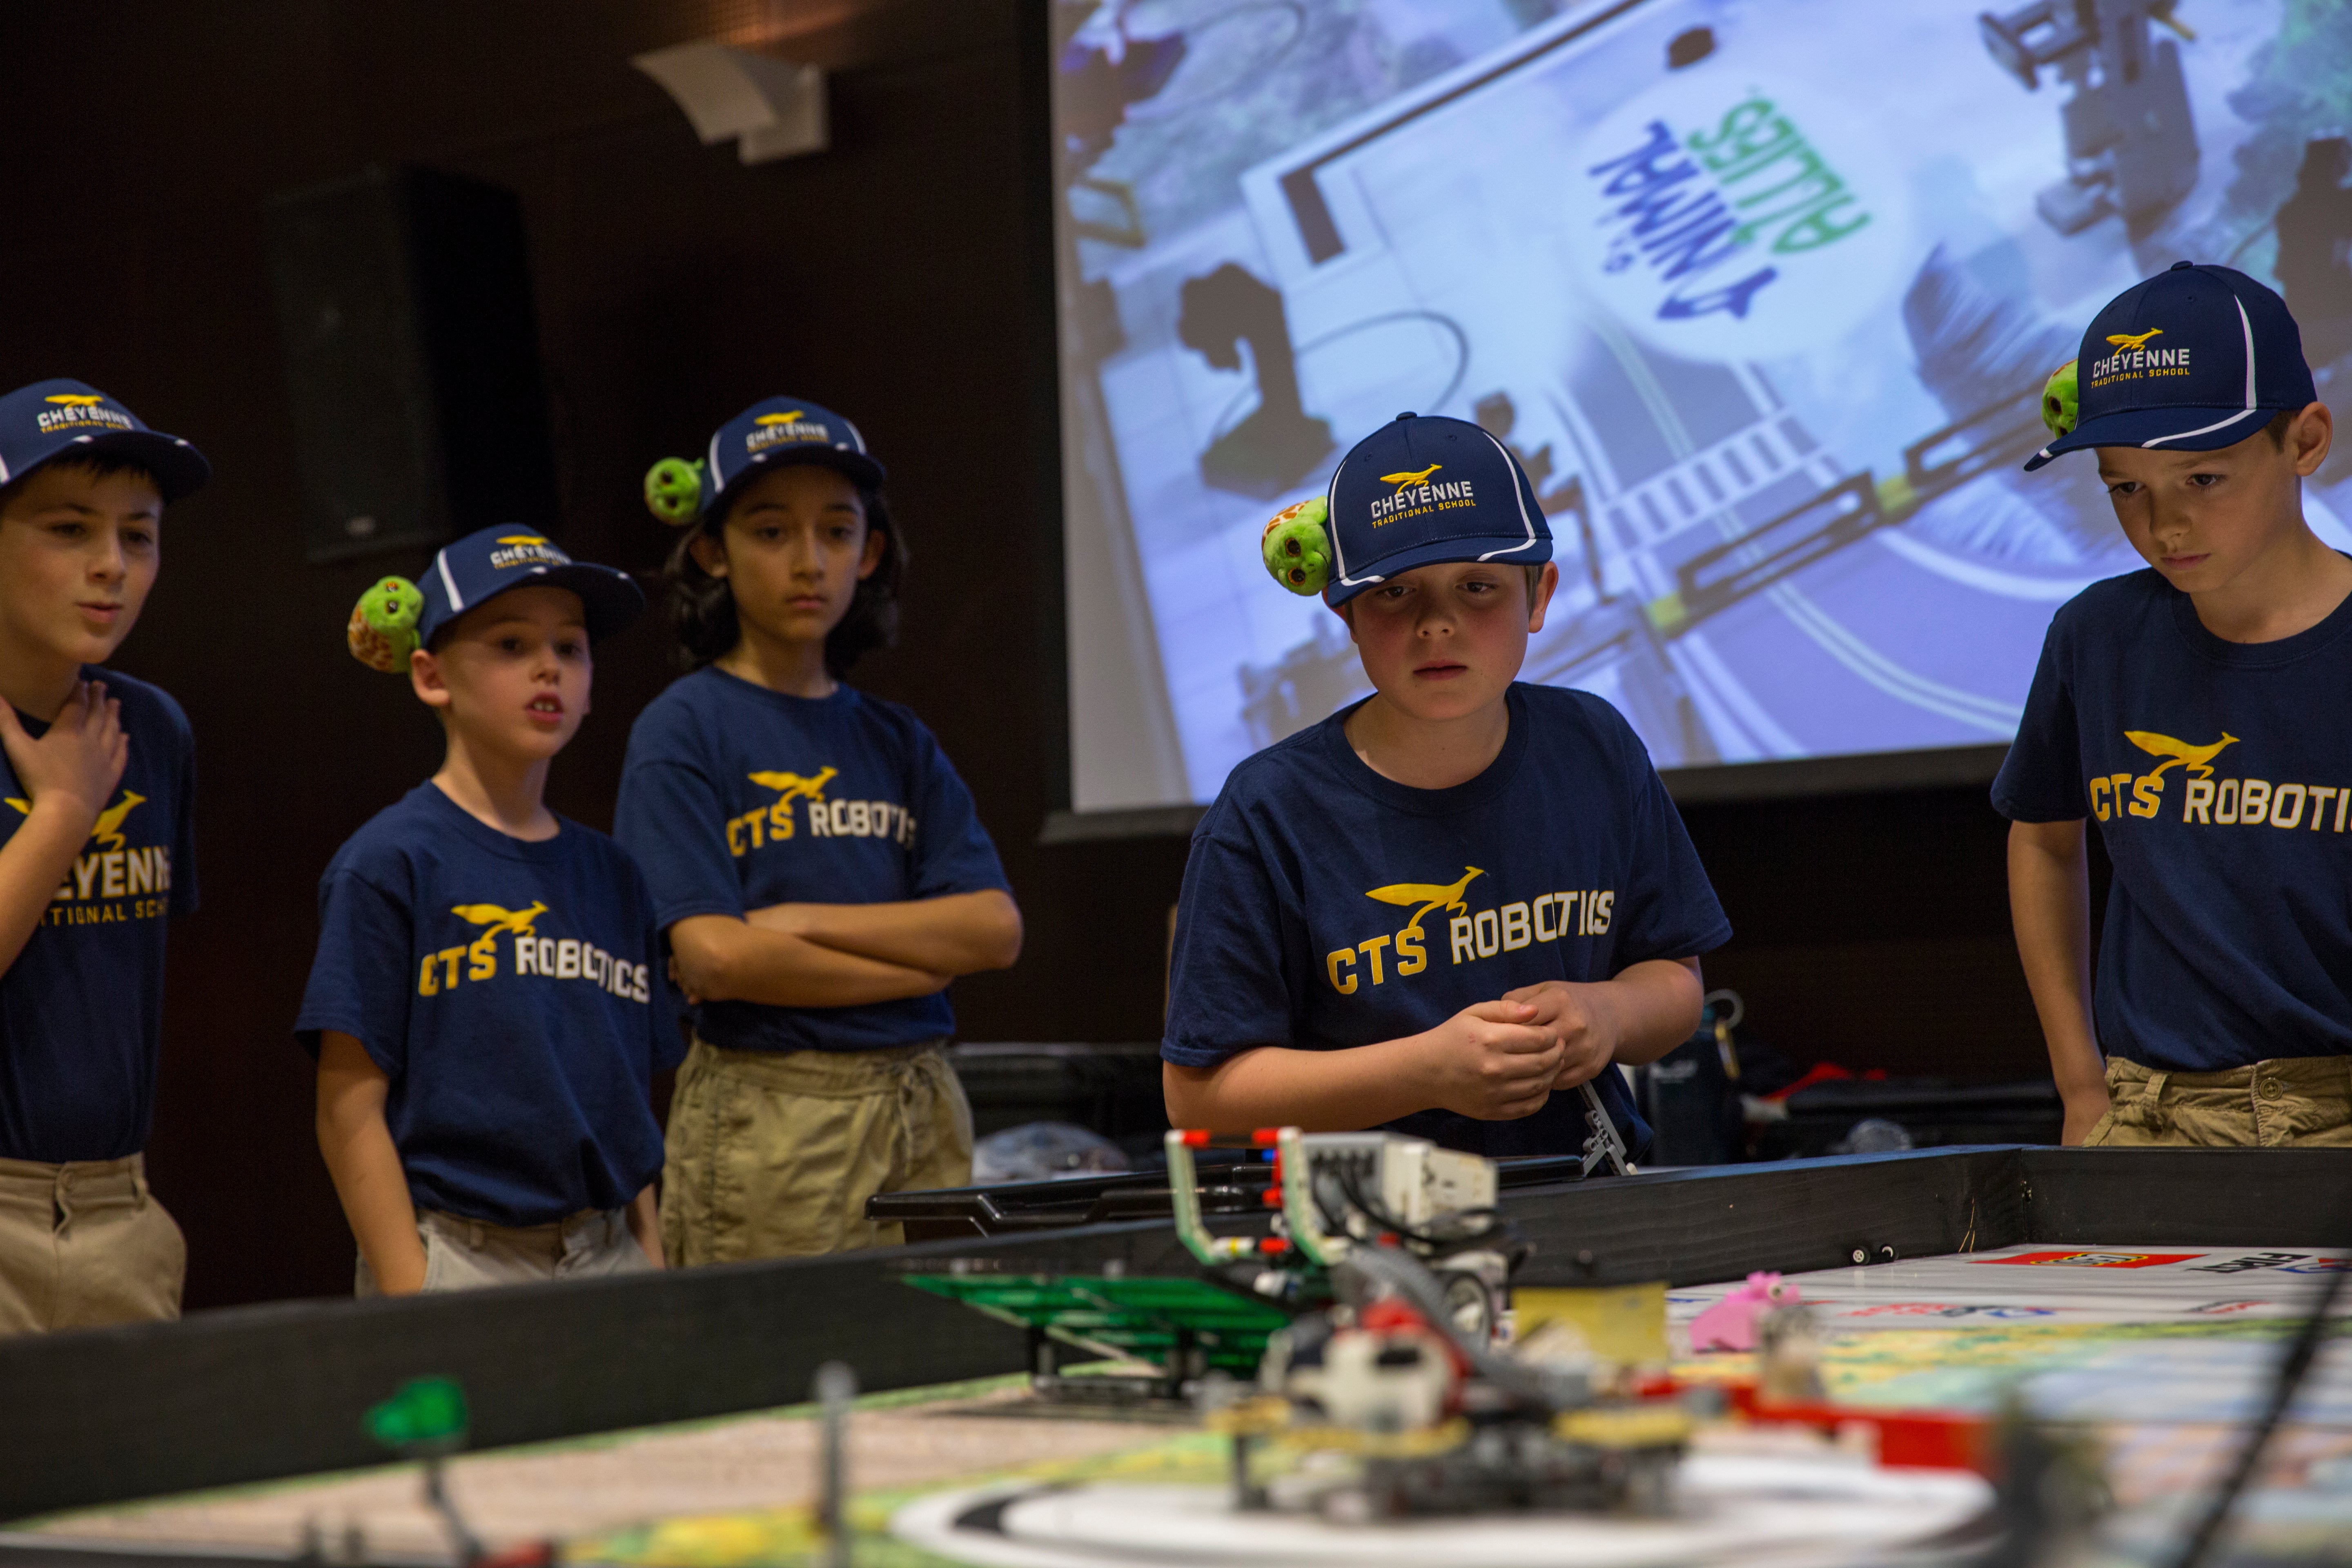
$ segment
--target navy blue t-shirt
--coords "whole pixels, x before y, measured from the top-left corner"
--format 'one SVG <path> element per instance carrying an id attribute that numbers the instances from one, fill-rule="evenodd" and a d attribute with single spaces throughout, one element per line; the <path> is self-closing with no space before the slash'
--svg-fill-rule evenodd
<path id="1" fill-rule="evenodd" d="M 110 669 L 84 668 L 81 678 L 104 681 L 129 740 L 127 770 L 36 930 L 0 981 L 0 1157 L 50 1163 L 119 1159 L 142 1151 L 152 1130 L 162 1022 L 166 918 L 197 907 L 194 832 L 194 742 L 187 719 L 173 700 L 159 689 Z M 0 845 L 14 835 L 30 809 L 26 792 L 0 755 Z M 20 722 L 37 738 L 48 726 L 19 713 Z"/>
<path id="2" fill-rule="evenodd" d="M 2346 712 L 2352 684 L 2352 599 L 2299 635 L 2260 644 L 2229 643 L 2204 628 L 2190 600 L 2151 569 L 2095 584 L 2058 610 L 2048 634 L 2020 730 L 1992 791 L 1995 808 L 2019 822 L 2095 821 L 2114 867 L 2098 957 L 2093 1016 L 2101 1049 L 2158 1069 L 2216 1072 L 2266 1059 L 2352 1054 L 2352 747 Z"/>
<path id="3" fill-rule="evenodd" d="M 1727 941 L 1730 930 L 1674 806 L 1633 731 L 1605 700 L 1580 691 L 1515 683 L 1508 692 L 1509 730 L 1500 755 L 1478 777 L 1449 789 L 1420 790 L 1379 776 L 1352 752 L 1342 727 L 1353 706 L 1241 763 L 1195 831 L 1181 894 L 1163 1058 L 1181 1066 L 1211 1067 L 1251 1047 L 1349 1048 L 1426 1031 L 1469 1006 L 1542 981 L 1601 982 L 1643 960 L 1693 958 Z M 1435 1109 L 1402 1118 L 1390 1127 L 1487 1157 L 1578 1152 L 1586 1135 L 1582 1095 L 1570 1091 L 1524 1120 L 1488 1122 Z M 1594 1083 L 1637 1153 L 1650 1137 L 1616 1071 L 1605 1069 Z"/>
<path id="4" fill-rule="evenodd" d="M 372 819 L 340 849 L 320 881 L 320 939 L 296 1031 L 313 1056 L 322 1029 L 353 1036 L 390 1079 L 384 1115 L 417 1205 L 510 1226 L 545 1224 L 581 1211 L 622 1208 L 651 1182 L 663 1163 L 662 1134 L 650 1109 L 650 1078 L 683 1057 L 648 896 L 636 868 L 614 840 L 564 818 L 551 840 L 519 840 L 476 820 L 428 781 Z"/>
<path id="5" fill-rule="evenodd" d="M 917 900 L 1007 887 L 1000 863 L 966 787 L 926 727 L 907 709 L 842 686 L 824 700 L 791 697 L 709 666 L 675 682 L 641 714 L 632 731 L 616 810 L 615 833 L 645 869 L 662 929 L 697 914 L 736 916 L 779 903 L 867 903 Z M 911 1045 L 949 1036 L 954 1020 L 945 994 L 838 1008 L 784 1007 L 743 1002 L 707 1002 L 694 1008 L 696 1032 L 714 1046 L 737 1050 L 856 1050 Z"/>

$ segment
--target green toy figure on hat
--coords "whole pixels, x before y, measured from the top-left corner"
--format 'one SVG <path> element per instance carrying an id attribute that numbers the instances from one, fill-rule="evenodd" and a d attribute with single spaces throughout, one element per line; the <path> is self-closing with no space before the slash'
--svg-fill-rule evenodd
<path id="1" fill-rule="evenodd" d="M 424 605 L 423 594 L 411 581 L 395 575 L 385 577 L 364 593 L 353 608 L 347 628 L 347 642 L 352 656 L 371 668 L 389 674 L 406 669 L 411 653 L 420 645 L 416 630 Z"/>
<path id="2" fill-rule="evenodd" d="M 651 467 L 645 479 L 644 492 L 646 504 L 656 517 L 669 526 L 684 526 L 691 522 L 700 510 L 705 487 L 705 473 L 703 462 L 665 458 Z"/>
<path id="3" fill-rule="evenodd" d="M 2073 431 L 2079 420 L 2077 362 L 2070 360 L 2052 374 L 2045 384 L 2041 399 L 2041 417 L 2053 438 L 2062 438 Z"/>
<path id="4" fill-rule="evenodd" d="M 1329 581 L 1331 552 L 1327 529 L 1328 504 L 1325 497 L 1318 496 L 1285 510 L 1269 521 L 1261 536 L 1262 557 L 1270 574 L 1286 588 L 1303 596 L 1319 594 Z"/>

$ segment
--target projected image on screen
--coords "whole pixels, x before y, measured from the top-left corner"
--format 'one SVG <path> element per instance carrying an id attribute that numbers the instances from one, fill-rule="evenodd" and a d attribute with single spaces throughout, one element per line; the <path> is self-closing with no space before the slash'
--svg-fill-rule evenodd
<path id="1" fill-rule="evenodd" d="M 1264 521 L 1322 488 L 1347 447 L 1403 409 L 1475 419 L 1518 452 L 1552 522 L 1562 586 L 1523 678 L 1596 691 L 1634 723 L 1661 768 L 1979 744 L 2011 735 L 2051 613 L 2092 580 L 2137 568 L 2086 459 L 2026 477 L 2041 383 L 2113 292 L 2180 258 L 2231 263 L 2282 289 L 2302 321 L 2323 396 L 2351 342 L 2352 8 L 2310 0 L 2051 0 L 1982 13 L 1981 0 L 1156 0 L 1064 4 L 1056 69 L 1075 802 L 1081 810 L 1207 801 L 1234 763 L 1367 690 L 1339 620 L 1270 584 L 1256 559 Z M 2341 459 L 2305 492 L 2322 537 L 2352 549 Z"/>

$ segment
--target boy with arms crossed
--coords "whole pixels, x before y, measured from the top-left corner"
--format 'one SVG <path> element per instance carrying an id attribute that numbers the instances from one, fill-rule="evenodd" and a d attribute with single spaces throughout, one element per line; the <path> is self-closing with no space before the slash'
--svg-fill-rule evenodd
<path id="1" fill-rule="evenodd" d="M 0 1335 L 178 1316 L 185 1247 L 177 1226 L 147 1189 L 142 1152 L 152 1126 L 167 916 L 194 909 L 193 735 L 179 706 L 160 689 L 96 667 L 112 655 L 134 626 L 160 570 L 160 512 L 209 478 L 208 464 L 187 442 L 150 431 L 119 404 L 77 381 L 34 384 L 0 398 Z"/>
<path id="2" fill-rule="evenodd" d="M 2346 832 L 2352 738 L 2341 718 L 2352 678 L 2352 562 L 2319 541 L 2303 518 L 2300 485 L 2328 456 L 2332 416 L 2316 399 L 2295 324 L 2280 298 L 2241 272 L 2184 261 L 2116 297 L 2091 323 L 2075 365 L 2079 416 L 2027 464 L 2031 470 L 2072 449 L 2094 448 L 2119 523 L 2150 569 L 2096 584 L 2061 608 L 2051 625 L 2020 731 L 1993 790 L 1993 805 L 2012 821 L 2008 860 L 2016 937 L 2065 1107 L 2065 1142 L 2352 1145 L 2352 840 Z M 2090 976 L 2084 818 L 2096 818 L 2114 868 L 2094 994 Z"/>
<path id="3" fill-rule="evenodd" d="M 1181 1128 L 1392 1129 L 1486 1156 L 1575 1152 L 1586 1137 L 1582 1096 L 1553 1093 L 1591 1081 L 1637 1155 L 1649 1138 L 1613 1066 L 1651 1062 L 1690 1036 L 1701 1016 L 1699 955 L 1727 940 L 1729 928 L 1642 743 L 1614 709 L 1590 694 L 1514 682 L 1558 580 L 1548 527 L 1519 464 L 1483 429 L 1455 419 L 1404 415 L 1353 448 L 1327 492 L 1328 603 L 1347 623 L 1376 694 L 1241 763 L 1195 832 L 1180 902 L 1162 1072 L 1170 1118 Z"/>
<path id="4" fill-rule="evenodd" d="M 552 814 L 542 803 L 549 766 L 589 711 L 593 645 L 641 612 L 644 595 L 624 572 L 572 561 L 547 539 L 521 527 L 492 527 L 446 547 L 419 588 L 391 578 L 365 597 L 351 628 L 354 654 L 379 668 L 403 672 L 445 727 L 446 757 L 438 773 L 367 823 L 339 852 L 321 880 L 320 940 L 297 1033 L 318 1060 L 318 1138 L 358 1245 L 357 1292 L 396 1294 L 645 1269 L 663 1263 L 652 1183 L 661 1163 L 660 1133 L 649 1104 L 650 1078 L 681 1055 L 645 885 L 614 840 Z"/>
<path id="5" fill-rule="evenodd" d="M 971 1110 L 941 1049 L 954 1026 L 945 989 L 955 976 L 1010 965 L 1020 949 L 1021 919 L 969 790 L 916 714 L 845 684 L 855 661 L 893 637 L 907 549 L 882 493 L 885 474 L 855 426 L 837 413 L 793 398 L 768 397 L 716 431 L 701 465 L 657 464 L 646 493 L 658 516 L 684 530 L 667 565 L 682 653 L 691 668 L 641 713 L 632 732 L 616 811 L 616 834 L 644 866 L 693 1015 L 694 1038 L 671 1104 L 662 1210 L 665 1244 L 679 1267 L 898 1244 L 902 1227 L 866 1220 L 865 1202 L 878 1192 L 963 1185 L 971 1181 Z"/>

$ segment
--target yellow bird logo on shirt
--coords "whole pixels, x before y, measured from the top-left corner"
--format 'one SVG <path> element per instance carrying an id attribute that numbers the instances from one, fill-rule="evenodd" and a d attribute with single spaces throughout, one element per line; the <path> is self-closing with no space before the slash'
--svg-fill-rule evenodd
<path id="1" fill-rule="evenodd" d="M 1470 882 L 1484 872 L 1480 868 L 1465 867 L 1465 875 L 1451 885 L 1401 883 L 1369 890 L 1364 896 L 1398 906 L 1421 905 L 1405 929 L 1421 935 L 1421 923 L 1427 914 L 1441 908 L 1458 912 L 1466 912 L 1465 890 Z"/>
<path id="2" fill-rule="evenodd" d="M 119 851 L 126 847 L 126 841 L 121 826 L 135 805 L 144 803 L 146 797 L 126 790 L 121 800 L 100 813 L 94 823 L 89 840 Z M 29 801 L 15 797 L 6 797 L 6 804 L 22 814 L 28 816 L 32 805 Z"/>
<path id="3" fill-rule="evenodd" d="M 803 776 L 793 773 L 769 771 L 753 772 L 747 775 L 754 784 L 781 792 L 781 799 L 805 798 L 813 802 L 823 802 L 824 786 L 838 774 L 836 767 L 825 766 L 813 775 Z"/>
<path id="4" fill-rule="evenodd" d="M 2105 340 L 2111 344 L 2128 351 L 2137 351 L 2143 349 L 2150 339 L 2157 335 L 2160 335 L 2163 330 L 2159 328 L 2135 334 L 2108 334 Z"/>
<path id="5" fill-rule="evenodd" d="M 2212 773 L 2211 761 L 2218 753 L 2239 739 L 2225 732 L 2219 742 L 2206 745 L 2194 745 L 2166 735 L 2148 731 L 2125 731 L 2126 738 L 2144 752 L 2168 760 L 2159 763 L 2148 776 L 2157 778 L 2172 766 L 2185 764 L 2188 771 L 2201 778 L 2210 778 Z"/>
<path id="6" fill-rule="evenodd" d="M 536 900 L 530 908 L 520 910 L 509 910 L 495 904 L 478 903 L 453 906 L 452 912 L 472 924 L 491 928 L 486 934 L 494 935 L 501 930 L 520 937 L 532 934 L 533 922 L 539 915 L 547 912 L 549 906 Z"/>
<path id="7" fill-rule="evenodd" d="M 1417 472 L 1402 472 L 1381 476 L 1381 482 L 1387 482 L 1402 487 L 1420 484 L 1427 482 L 1432 475 L 1442 468 L 1443 464 L 1433 463 L 1427 468 Z"/>

